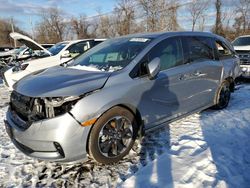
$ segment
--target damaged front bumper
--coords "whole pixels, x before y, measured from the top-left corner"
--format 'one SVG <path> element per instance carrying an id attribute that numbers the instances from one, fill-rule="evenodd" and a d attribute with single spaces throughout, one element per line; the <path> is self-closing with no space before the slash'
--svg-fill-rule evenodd
<path id="1" fill-rule="evenodd" d="M 28 128 L 24 129 L 20 126 L 22 120 L 12 112 L 10 108 L 9 108 L 5 122 L 6 130 L 15 146 L 24 153 L 29 156 L 45 160 L 53 161 L 68 162 L 81 160 L 86 159 L 87 155 L 87 140 L 90 129 L 90 127 L 84 127 L 80 126 L 78 122 L 68 113 L 52 118 L 38 121 L 32 123 Z"/>

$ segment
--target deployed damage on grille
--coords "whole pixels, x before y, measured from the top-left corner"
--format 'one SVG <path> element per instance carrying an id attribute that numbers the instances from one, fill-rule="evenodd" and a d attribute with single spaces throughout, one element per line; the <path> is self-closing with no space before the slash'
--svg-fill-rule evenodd
<path id="1" fill-rule="evenodd" d="M 14 90 L 11 94 L 10 101 L 10 105 L 11 111 L 24 121 L 26 122 L 27 126 L 27 127 L 33 122 L 49 118 L 52 118 L 70 111 L 70 110 L 80 97 L 62 97 L 50 98 L 52 97 L 44 98 L 37 98 L 25 96 L 15 91 Z"/>

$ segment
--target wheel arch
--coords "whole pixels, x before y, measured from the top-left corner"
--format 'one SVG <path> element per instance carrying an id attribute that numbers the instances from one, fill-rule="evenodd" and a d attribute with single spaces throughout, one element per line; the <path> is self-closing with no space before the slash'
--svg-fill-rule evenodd
<path id="1" fill-rule="evenodd" d="M 234 78 L 229 76 L 230 77 L 225 78 L 225 81 L 228 81 L 230 85 L 229 87 L 231 92 L 234 92 L 235 83 Z"/>
<path id="2" fill-rule="evenodd" d="M 101 114 L 99 115 L 98 119 L 105 113 L 111 109 L 115 107 L 121 107 L 126 109 L 131 112 L 134 116 L 136 120 L 138 127 L 138 134 L 140 134 L 140 137 L 143 133 L 143 122 L 141 114 L 137 108 L 132 105 L 126 104 L 121 104 L 123 103 L 114 105 L 106 110 Z M 90 134 L 94 125 L 92 125 L 88 134 L 87 139 L 86 150 L 89 155 L 89 140 Z"/>

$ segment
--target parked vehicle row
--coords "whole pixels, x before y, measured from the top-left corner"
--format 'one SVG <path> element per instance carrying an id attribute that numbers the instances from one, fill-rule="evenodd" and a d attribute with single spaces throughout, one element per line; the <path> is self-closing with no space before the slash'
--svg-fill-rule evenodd
<path id="1" fill-rule="evenodd" d="M 240 75 L 239 58 L 230 43 L 222 37 L 210 33 L 196 32 L 169 32 L 165 33 L 135 34 L 107 40 L 92 48 L 64 66 L 57 66 L 47 69 L 51 64 L 56 65 L 53 56 L 41 63 L 47 65 L 37 69 L 33 67 L 31 62 L 23 69 L 9 74 L 20 74 L 26 70 L 30 73 L 13 85 L 13 90 L 10 97 L 10 104 L 5 121 L 6 129 L 11 139 L 18 149 L 30 156 L 45 160 L 64 162 L 83 160 L 89 156 L 99 163 L 107 164 L 117 162 L 123 158 L 131 149 L 137 137 L 147 131 L 158 127 L 175 120 L 210 107 L 221 109 L 228 105 L 230 98 L 230 94 L 234 89 L 234 79 Z M 74 47 L 69 47 L 69 43 L 62 43 L 56 44 L 65 50 L 59 50 L 57 59 L 64 58 L 66 51 L 76 52 L 70 48 L 79 49 Z M 74 44 L 86 46 L 88 42 L 95 41 L 83 40 Z M 5 83 L 15 82 L 15 80 L 10 81 L 6 78 Z"/>
<path id="2" fill-rule="evenodd" d="M 14 84 L 19 80 L 29 74 L 34 72 L 48 68 L 54 66 L 62 64 L 83 53 L 89 49 L 105 40 L 103 39 L 88 39 L 69 41 L 60 42 L 54 45 L 50 49 L 45 49 L 44 47 L 28 37 L 17 33 L 11 33 L 12 38 L 13 38 L 21 43 L 25 44 L 27 46 L 31 49 L 38 51 L 36 56 L 33 58 L 29 58 L 26 62 L 19 63 L 6 71 L 3 76 L 4 83 L 11 91 Z"/>
<path id="3" fill-rule="evenodd" d="M 45 54 L 49 55 L 49 51 L 48 53 L 47 49 L 53 46 L 55 44 L 39 44 L 33 40 L 28 37 L 18 33 L 13 32 L 15 33 L 10 33 L 10 37 L 15 40 L 20 42 L 20 43 L 24 45 L 20 47 L 15 49 L 5 50 L 4 52 L 0 52 L 0 58 L 4 58 L 13 57 L 13 59 L 18 60 L 25 60 L 33 56 L 41 56 Z"/>

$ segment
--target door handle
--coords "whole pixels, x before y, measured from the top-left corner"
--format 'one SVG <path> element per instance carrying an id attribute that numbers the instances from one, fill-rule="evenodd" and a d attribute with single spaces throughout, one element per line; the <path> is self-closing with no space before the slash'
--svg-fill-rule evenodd
<path id="1" fill-rule="evenodd" d="M 181 76 L 180 74 L 179 80 L 186 80 L 187 79 L 187 75 L 183 74 Z"/>
<path id="2" fill-rule="evenodd" d="M 203 76 L 206 74 L 204 74 L 200 71 L 195 71 L 194 73 L 186 74 L 181 74 L 179 78 L 179 80 L 185 80 L 194 78 Z"/>
<path id="3" fill-rule="evenodd" d="M 200 76 L 202 73 L 199 71 L 195 71 L 193 75 L 196 76 Z"/>

